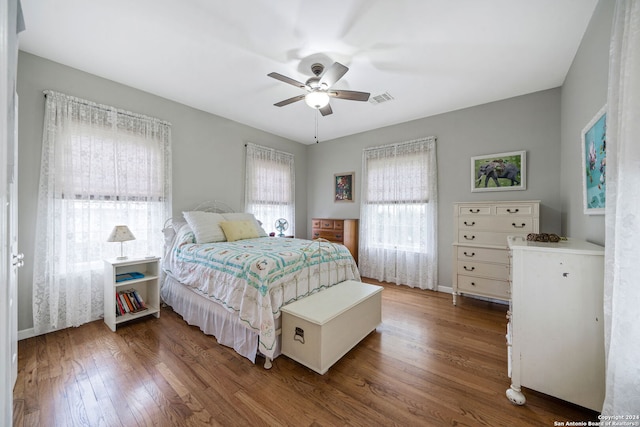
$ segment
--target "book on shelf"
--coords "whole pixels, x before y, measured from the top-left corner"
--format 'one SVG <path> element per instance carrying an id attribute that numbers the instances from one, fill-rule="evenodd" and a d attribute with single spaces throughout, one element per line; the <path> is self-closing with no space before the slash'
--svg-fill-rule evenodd
<path id="1" fill-rule="evenodd" d="M 124 312 L 125 313 L 129 313 L 130 311 L 129 305 L 126 302 L 121 292 L 120 292 L 116 294 L 123 308 Z"/>
<path id="2" fill-rule="evenodd" d="M 128 296 L 125 291 L 120 293 L 121 297 L 121 298 L 128 307 L 128 312 L 132 312 L 136 309 L 135 308 L 128 297 Z"/>
<path id="3" fill-rule="evenodd" d="M 116 293 L 116 300 L 118 303 L 116 307 L 116 315 L 120 315 L 118 313 L 119 310 L 122 314 L 129 313 L 136 313 L 142 311 L 147 310 L 147 307 L 142 298 L 137 290 L 133 289 L 128 290 L 120 291 Z"/>
<path id="4" fill-rule="evenodd" d="M 128 292 L 133 305 L 136 306 L 136 310 L 140 311 L 146 309 L 146 306 L 140 295 L 138 291 L 134 289 L 130 289 Z"/>
<path id="5" fill-rule="evenodd" d="M 140 307 L 137 301 L 133 295 L 133 292 L 130 290 L 125 291 L 125 293 L 126 296 L 131 303 L 134 312 L 140 309 Z"/>
<path id="6" fill-rule="evenodd" d="M 143 300 L 136 289 L 131 289 L 131 294 L 135 300 L 138 306 L 142 309 L 146 308 L 146 306 Z"/>
<path id="7" fill-rule="evenodd" d="M 120 316 L 125 314 L 126 312 L 124 308 L 121 300 L 119 295 L 117 291 L 116 291 L 115 295 L 116 305 L 116 316 Z"/>

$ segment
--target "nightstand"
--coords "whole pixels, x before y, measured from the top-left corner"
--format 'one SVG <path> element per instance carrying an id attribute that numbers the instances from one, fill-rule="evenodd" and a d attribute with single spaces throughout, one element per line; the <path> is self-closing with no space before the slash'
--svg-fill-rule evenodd
<path id="1" fill-rule="evenodd" d="M 157 319 L 160 315 L 159 266 L 160 257 L 151 257 L 149 258 L 138 258 L 121 260 L 115 259 L 104 260 L 104 321 L 114 333 L 117 325 L 127 321 L 153 314 Z M 134 305 L 133 309 L 124 307 L 127 299 L 119 296 L 124 293 L 129 298 L 141 298 L 146 309 L 136 310 Z M 120 299 L 120 303 L 116 300 L 116 296 Z M 124 312 L 118 315 L 117 311 Z"/>

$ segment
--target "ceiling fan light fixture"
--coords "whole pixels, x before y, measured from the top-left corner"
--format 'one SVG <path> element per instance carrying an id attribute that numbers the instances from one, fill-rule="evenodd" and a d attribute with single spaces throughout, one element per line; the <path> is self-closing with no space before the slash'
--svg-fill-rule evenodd
<path id="1" fill-rule="evenodd" d="M 330 99 L 329 95 L 325 92 L 321 91 L 312 91 L 305 96 L 305 100 L 306 104 L 312 108 L 319 109 L 325 107 L 329 103 Z"/>
<path id="2" fill-rule="evenodd" d="M 310 107 L 319 111 L 324 117 L 333 113 L 330 103 L 330 98 L 355 101 L 368 101 L 371 93 L 346 90 L 338 90 L 332 89 L 335 83 L 341 79 L 349 68 L 335 61 L 329 69 L 325 70 L 323 65 L 318 63 L 312 65 L 312 70 L 315 76 L 311 77 L 304 83 L 278 73 L 274 72 L 269 73 L 268 76 L 285 83 L 295 86 L 300 89 L 306 90 L 307 93 L 292 97 L 276 103 L 273 106 L 282 107 L 304 99 L 306 104 Z"/>

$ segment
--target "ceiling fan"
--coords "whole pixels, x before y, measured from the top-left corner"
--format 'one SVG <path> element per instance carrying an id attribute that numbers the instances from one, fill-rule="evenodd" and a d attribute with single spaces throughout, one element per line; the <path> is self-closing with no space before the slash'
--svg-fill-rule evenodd
<path id="1" fill-rule="evenodd" d="M 279 102 L 273 105 L 281 107 L 304 99 L 307 104 L 311 107 L 319 110 L 323 117 L 333 113 L 329 102 L 331 97 L 341 99 L 359 101 L 368 101 L 370 93 L 345 90 L 331 90 L 331 87 L 350 69 L 336 61 L 332 66 L 325 71 L 325 66 L 319 63 L 315 63 L 311 66 L 311 70 L 315 76 L 310 78 L 304 83 L 300 82 L 276 72 L 269 73 L 268 76 L 297 87 L 301 89 L 305 89 L 307 93 L 296 96 Z"/>

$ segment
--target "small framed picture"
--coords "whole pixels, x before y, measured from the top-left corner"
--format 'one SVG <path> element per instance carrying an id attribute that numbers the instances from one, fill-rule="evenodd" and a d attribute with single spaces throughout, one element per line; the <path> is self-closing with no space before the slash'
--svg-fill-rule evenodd
<path id="1" fill-rule="evenodd" d="M 471 157 L 471 192 L 477 192 L 521 190 L 526 190 L 526 151 L 516 151 L 512 152 L 508 152 Z"/>
<path id="2" fill-rule="evenodd" d="M 355 178 L 355 172 L 350 172 L 348 173 L 339 173 L 334 175 L 334 202 L 354 202 Z"/>
<path id="3" fill-rule="evenodd" d="M 581 149 L 581 169 L 583 188 L 583 195 L 584 213 L 588 215 L 605 214 L 606 190 L 606 104 L 593 118 L 585 127 L 582 132 Z"/>

